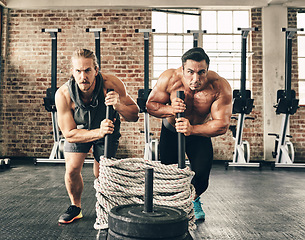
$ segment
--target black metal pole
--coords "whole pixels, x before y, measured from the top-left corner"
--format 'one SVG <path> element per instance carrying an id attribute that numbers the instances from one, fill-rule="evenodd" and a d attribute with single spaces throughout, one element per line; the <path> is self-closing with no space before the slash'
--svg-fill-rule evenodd
<path id="1" fill-rule="evenodd" d="M 55 93 L 57 89 L 57 33 L 62 31 L 60 30 L 62 29 L 42 29 L 42 32 L 47 32 L 50 34 L 52 41 L 51 48 L 51 96 L 54 100 L 55 98 Z"/>
<path id="2" fill-rule="evenodd" d="M 193 47 L 198 47 L 198 45 L 199 33 L 193 33 Z"/>
<path id="3" fill-rule="evenodd" d="M 146 100 L 148 98 L 149 90 L 149 32 L 144 32 L 144 96 Z"/>
<path id="4" fill-rule="evenodd" d="M 198 47 L 199 37 L 199 33 L 203 34 L 208 32 L 205 30 L 187 30 L 187 33 L 192 33 L 193 35 L 193 47 Z"/>
<path id="5" fill-rule="evenodd" d="M 111 141 L 111 135 L 107 134 L 105 137 L 104 148 L 104 155 L 106 158 L 110 158 L 110 151 L 109 149 Z M 114 110 L 112 105 L 108 105 L 107 107 L 106 105 L 106 119 L 109 119 L 113 121 L 113 114 Z M 107 89 L 107 93 L 111 91 L 113 91 L 113 89 Z"/>
<path id="6" fill-rule="evenodd" d="M 95 53 L 98 63 L 99 69 L 101 69 L 101 59 L 100 42 L 100 32 L 105 32 L 106 30 L 106 28 L 86 28 L 86 32 L 93 32 L 95 37 Z"/>
<path id="7" fill-rule="evenodd" d="M 246 72 L 247 50 L 247 38 L 250 31 L 258 31 L 258 28 L 256 27 L 252 28 L 239 28 L 237 29 L 242 31 L 241 34 L 242 39 L 241 44 L 241 80 L 240 91 L 242 99 L 246 99 L 247 98 L 246 93 Z"/>
<path id="8" fill-rule="evenodd" d="M 145 105 L 150 91 L 149 86 L 149 33 L 151 32 L 155 32 L 155 29 L 135 29 L 135 32 L 138 33 L 144 33 L 144 94 L 143 98 L 145 99 Z"/>
<path id="9" fill-rule="evenodd" d="M 290 101 L 291 99 L 291 72 L 292 48 L 292 39 L 290 36 L 290 32 L 288 31 L 286 31 L 286 44 L 285 59 L 286 57 L 285 66 L 285 91 L 287 100 Z"/>
<path id="10" fill-rule="evenodd" d="M 146 168 L 145 171 L 145 187 L 144 204 L 144 212 L 147 213 L 153 212 L 153 170 L 154 172 L 153 168 Z"/>
<path id="11" fill-rule="evenodd" d="M 56 32 L 54 33 L 55 37 L 53 38 L 52 39 L 52 46 L 51 63 L 51 88 L 52 96 L 55 100 L 55 93 L 57 89 L 57 34 Z"/>
<path id="12" fill-rule="evenodd" d="M 178 168 L 182 169 L 185 168 L 185 135 L 182 133 L 178 133 Z M 185 99 L 184 91 L 177 91 L 177 97 L 183 100 Z M 177 113 L 177 117 L 179 118 L 184 117 L 184 113 Z"/>
<path id="13" fill-rule="evenodd" d="M 95 54 L 97 58 L 99 69 L 101 68 L 101 60 L 100 45 L 100 32 L 95 32 Z"/>
<path id="14" fill-rule="evenodd" d="M 241 82 L 240 89 L 242 98 L 245 99 L 246 97 L 246 62 L 247 42 L 247 33 L 244 31 L 242 31 L 242 43 L 241 64 Z"/>

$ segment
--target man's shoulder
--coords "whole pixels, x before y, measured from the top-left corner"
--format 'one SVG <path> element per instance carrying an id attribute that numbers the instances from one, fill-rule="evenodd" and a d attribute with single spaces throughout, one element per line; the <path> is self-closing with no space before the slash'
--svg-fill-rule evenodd
<path id="1" fill-rule="evenodd" d="M 215 84 L 222 84 L 220 85 L 226 84 L 224 85 L 228 84 L 228 81 L 223 77 L 222 77 L 217 73 L 215 71 L 209 70 L 208 73 L 207 77 L 209 82 L 214 85 Z"/>
<path id="2" fill-rule="evenodd" d="M 67 100 L 71 99 L 69 90 L 67 84 L 63 84 L 62 86 L 57 89 L 59 90 L 57 90 L 55 95 L 55 99 L 62 101 L 64 98 L 67 102 Z"/>
<path id="3" fill-rule="evenodd" d="M 214 71 L 212 70 L 208 70 L 208 75 L 207 76 L 209 80 L 216 80 L 220 78 L 220 75 Z"/>
<path id="4" fill-rule="evenodd" d="M 175 77 L 181 76 L 181 69 L 179 68 L 177 69 L 168 69 L 164 71 L 161 75 L 163 77 L 170 79 L 177 78 Z"/>
<path id="5" fill-rule="evenodd" d="M 159 88 L 169 93 L 175 92 L 177 88 L 181 87 L 182 83 L 182 76 L 179 70 L 180 69 L 169 69 L 165 71 L 164 71 L 159 78 L 158 83 Z"/>
<path id="6" fill-rule="evenodd" d="M 232 90 L 230 85 L 228 81 L 217 73 L 209 70 L 208 75 L 208 81 L 212 84 L 213 88 L 217 93 L 217 96 L 226 96 L 230 98 L 231 99 Z"/>
<path id="7" fill-rule="evenodd" d="M 102 77 L 104 81 L 111 80 L 109 81 L 113 80 L 117 80 L 118 79 L 114 74 L 104 73 L 100 73 L 100 74 Z"/>
<path id="8" fill-rule="evenodd" d="M 111 74 L 100 73 L 100 74 L 102 77 L 104 84 L 104 85 L 106 88 L 114 85 L 114 84 L 117 85 L 115 84 L 122 81 L 117 77 L 115 75 Z M 110 87 L 112 88 L 114 87 Z"/>
<path id="9" fill-rule="evenodd" d="M 181 81 L 182 80 L 182 76 L 181 71 L 178 70 L 180 69 L 169 69 L 165 71 L 164 71 L 161 75 L 159 79 L 163 82 L 164 82 L 168 85 L 174 85 L 177 81 Z"/>

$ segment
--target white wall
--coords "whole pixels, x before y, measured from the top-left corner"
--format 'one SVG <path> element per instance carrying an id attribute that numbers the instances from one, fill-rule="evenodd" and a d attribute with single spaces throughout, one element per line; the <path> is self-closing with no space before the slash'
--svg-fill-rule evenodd
<path id="1" fill-rule="evenodd" d="M 280 133 L 282 115 L 275 115 L 275 109 L 272 105 L 276 103 L 276 93 L 278 89 L 285 89 L 285 33 L 280 30 L 284 27 L 287 27 L 287 8 L 279 5 L 271 5 L 262 9 L 262 19 L 263 25 L 262 29 L 263 37 L 263 84 L 264 94 L 263 92 L 264 100 L 264 150 L 265 160 L 272 160 L 272 152 L 274 148 L 274 137 L 268 136 L 268 133 Z"/>

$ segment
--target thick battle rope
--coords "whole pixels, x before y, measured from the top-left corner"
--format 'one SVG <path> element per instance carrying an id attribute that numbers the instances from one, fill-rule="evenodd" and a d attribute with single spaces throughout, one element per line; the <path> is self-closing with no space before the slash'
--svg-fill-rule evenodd
<path id="1" fill-rule="evenodd" d="M 178 169 L 177 164 L 171 165 L 165 165 L 155 161 L 146 160 L 139 158 L 131 158 L 118 160 L 116 159 L 109 159 L 102 157 L 100 162 L 99 177 L 94 182 L 94 186 L 96 190 L 96 195 L 97 199 L 96 208 L 97 217 L 94 226 L 96 230 L 104 229 L 108 228 L 108 214 L 112 208 L 119 205 L 134 204 L 144 204 L 144 196 L 145 168 L 150 167 L 154 168 L 153 195 L 153 204 L 174 207 L 184 210 L 187 214 L 189 219 L 189 229 L 193 230 L 196 228 L 192 201 L 195 195 L 195 190 L 191 182 L 194 173 L 187 167 L 183 169 Z"/>

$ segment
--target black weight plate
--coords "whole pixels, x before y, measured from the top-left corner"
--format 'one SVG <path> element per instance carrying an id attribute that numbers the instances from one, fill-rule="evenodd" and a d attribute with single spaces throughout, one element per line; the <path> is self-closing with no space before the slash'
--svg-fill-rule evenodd
<path id="1" fill-rule="evenodd" d="M 118 234 L 131 237 L 138 237 L 147 238 L 151 237 L 158 238 L 168 238 L 180 236 L 188 232 L 188 219 L 184 211 L 176 208 L 164 206 L 154 206 L 153 212 L 149 213 L 145 213 L 143 210 L 145 205 L 133 204 L 130 205 L 123 205 L 112 208 L 109 214 L 108 223 L 109 229 Z"/>

